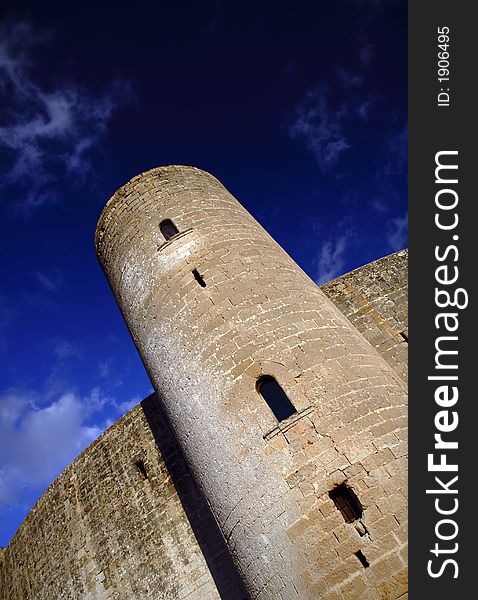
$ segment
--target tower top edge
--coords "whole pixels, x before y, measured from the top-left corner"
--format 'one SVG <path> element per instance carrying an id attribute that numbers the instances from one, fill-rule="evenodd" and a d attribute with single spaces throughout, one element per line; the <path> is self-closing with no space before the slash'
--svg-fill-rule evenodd
<path id="1" fill-rule="evenodd" d="M 128 190 L 133 188 L 138 185 L 154 178 L 166 177 L 172 174 L 196 174 L 201 177 L 207 177 L 219 181 L 211 173 L 197 167 L 188 165 L 165 165 L 146 170 L 133 177 L 119 188 L 113 194 L 106 203 L 101 212 L 97 222 L 94 239 L 95 248 L 98 248 L 99 234 L 105 219 L 108 214 L 125 194 Z"/>

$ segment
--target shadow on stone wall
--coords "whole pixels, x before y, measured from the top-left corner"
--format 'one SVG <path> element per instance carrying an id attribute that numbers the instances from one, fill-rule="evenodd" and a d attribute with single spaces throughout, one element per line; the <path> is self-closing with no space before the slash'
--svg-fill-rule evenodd
<path id="1" fill-rule="evenodd" d="M 173 481 L 179 497 L 220 595 L 223 600 L 249 600 L 250 598 L 231 558 L 224 539 L 213 515 L 202 493 L 195 482 L 166 417 L 154 393 L 141 402 L 141 405 L 159 450 Z"/>

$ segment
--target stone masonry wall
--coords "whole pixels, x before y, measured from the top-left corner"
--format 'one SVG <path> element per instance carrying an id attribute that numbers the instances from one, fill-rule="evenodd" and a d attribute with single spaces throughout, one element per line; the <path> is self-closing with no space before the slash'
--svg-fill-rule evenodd
<path id="1" fill-rule="evenodd" d="M 97 255 L 194 477 L 208 501 L 250 595 L 256 600 L 317 599 L 392 600 L 406 597 L 407 484 L 406 473 L 406 394 L 403 380 L 274 241 L 213 176 L 188 166 L 154 169 L 135 178 L 114 195 L 101 215 L 96 234 Z M 256 389 L 256 380 L 262 373 L 275 377 L 298 411 L 280 424 Z M 356 494 L 363 513 L 347 520 L 329 494 L 342 485 Z M 162 220 L 171 218 L 180 233 L 166 242 L 158 227 Z"/>
<path id="2" fill-rule="evenodd" d="M 408 381 L 408 306 L 407 302 L 408 284 L 408 250 L 401 250 L 357 269 L 323 285 L 321 289 L 376 349 L 401 377 Z"/>
<path id="3" fill-rule="evenodd" d="M 76 459 L 48 489 L 21 525 L 0 559 L 0 600 L 104 600 L 108 599 L 135 600 L 151 598 L 212 600 L 220 596 L 182 506 L 173 481 L 156 444 L 152 430 L 160 426 L 169 461 L 177 464 L 181 462 L 173 448 L 166 449 L 168 438 L 152 397 L 136 407 L 116 423 Z M 176 484 L 188 490 L 191 504 L 201 505 L 188 479 L 189 473 L 181 466 L 176 471 Z M 212 530 L 211 543 L 217 546 L 202 548 L 227 576 L 228 565 L 221 564 L 221 550 Z M 226 592 L 223 597 L 240 598 L 223 578 L 219 583 Z M 201 514 L 195 520 L 207 524 L 208 514 Z"/>

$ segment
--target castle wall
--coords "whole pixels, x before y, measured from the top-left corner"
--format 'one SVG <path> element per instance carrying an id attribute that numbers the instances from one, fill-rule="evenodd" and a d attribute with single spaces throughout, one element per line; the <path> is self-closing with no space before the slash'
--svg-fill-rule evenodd
<path id="1" fill-rule="evenodd" d="M 195 168 L 171 167 L 144 172 L 118 191 L 108 203 L 98 224 L 96 240 L 98 256 L 136 345 L 198 485 L 207 498 L 248 591 L 254 599 L 396 599 L 406 594 L 406 397 L 403 381 L 329 300 L 215 178 Z M 263 373 L 277 378 L 298 411 L 280 424 L 256 390 L 256 379 Z M 342 483 L 354 491 L 364 511 L 360 518 L 348 523 L 328 493 Z M 181 233 L 166 243 L 160 234 L 159 222 L 171 218 Z"/>
<path id="2" fill-rule="evenodd" d="M 321 289 L 376 349 L 401 377 L 408 381 L 408 305 L 407 301 L 408 285 L 408 250 L 401 250 L 357 269 L 321 286 Z"/>
<path id="3" fill-rule="evenodd" d="M 0 600 L 104 600 L 109 599 L 136 600 L 149 598 L 211 600 L 220 596 L 202 553 L 225 575 L 218 584 L 226 598 L 240 598 L 226 580 L 229 573 L 228 565 L 204 507 L 167 431 L 154 397 L 150 397 L 118 421 L 75 460 L 46 491 L 20 527 L 0 558 Z M 176 491 L 178 487 L 189 494 L 189 506 L 196 509 L 196 526 L 207 530 L 210 539 L 200 548 Z M 161 437 L 166 461 L 174 466 L 169 472 L 155 441 L 155 433 Z M 144 467 L 138 468 L 137 461 L 141 461 Z"/>

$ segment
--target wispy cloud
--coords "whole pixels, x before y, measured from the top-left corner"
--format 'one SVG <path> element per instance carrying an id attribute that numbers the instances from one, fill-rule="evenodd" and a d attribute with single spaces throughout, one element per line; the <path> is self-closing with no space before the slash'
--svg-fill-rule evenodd
<path id="1" fill-rule="evenodd" d="M 397 131 L 391 131 L 387 136 L 384 143 L 384 159 L 382 168 L 384 175 L 394 175 L 406 172 L 407 166 L 408 140 L 408 130 L 407 126 L 405 126 Z"/>
<path id="2" fill-rule="evenodd" d="M 351 230 L 348 230 L 335 238 L 330 238 L 323 242 L 318 254 L 316 261 L 316 275 L 315 279 L 317 284 L 320 285 L 329 281 L 342 274 L 343 274 L 345 265 L 345 253 L 349 246 L 352 233 Z"/>
<path id="3" fill-rule="evenodd" d="M 16 312 L 14 308 L 10 306 L 5 297 L 0 293 L 0 328 L 7 326 L 11 322 L 14 317 L 15 313 Z"/>
<path id="4" fill-rule="evenodd" d="M 85 402 L 73 392 L 64 393 L 54 401 L 42 407 L 38 406 L 38 399 L 33 393 L 22 393 L 16 390 L 10 390 L 0 395 L 0 435 L 2 442 L 0 449 L 0 507 L 21 499 L 23 489 L 43 487 L 51 481 L 82 450 L 101 433 L 101 428 L 85 423 L 88 416 Z"/>
<path id="5" fill-rule="evenodd" d="M 371 60 L 373 46 L 369 44 L 361 48 L 358 59 L 356 68 L 352 69 L 341 66 L 334 71 L 343 88 L 340 101 L 330 93 L 331 86 L 322 85 L 306 93 L 305 97 L 295 108 L 295 117 L 289 129 L 290 137 L 304 140 L 307 149 L 313 153 L 322 171 L 327 171 L 335 167 L 353 145 L 353 139 L 364 123 L 368 121 L 373 104 L 373 97 L 365 85 L 365 81 L 367 61 Z"/>
<path id="6" fill-rule="evenodd" d="M 130 400 L 119 403 L 116 406 L 118 413 L 122 415 L 123 414 L 127 412 L 144 399 L 142 397 L 136 396 Z"/>
<path id="7" fill-rule="evenodd" d="M 0 438 L 2 442 L 0 446 L 0 508 L 22 502 L 26 491 L 40 491 L 47 485 L 85 448 L 121 415 L 138 403 L 140 398 L 134 398 L 129 401 L 118 402 L 105 394 L 98 388 L 94 388 L 83 397 L 72 389 L 58 393 L 54 399 L 48 399 L 46 395 L 15 389 L 6 390 L 0 394 Z M 106 408 L 108 417 L 102 417 Z"/>
<path id="8" fill-rule="evenodd" d="M 108 379 L 111 375 L 111 369 L 113 361 L 113 357 L 112 359 L 111 357 L 107 359 L 99 362 L 98 364 L 98 368 L 99 378 L 102 379 Z"/>
<path id="9" fill-rule="evenodd" d="M 384 214 L 393 214 L 395 208 L 404 201 L 407 166 L 408 134 L 406 124 L 399 127 L 395 124 L 387 127 L 383 126 L 387 116 L 386 109 L 377 110 L 378 99 L 374 94 L 366 89 L 365 80 L 361 77 L 365 70 L 354 72 L 339 68 L 337 73 L 344 86 L 344 99 L 338 102 L 324 85 L 306 94 L 305 98 L 296 108 L 296 116 L 289 130 L 290 137 L 302 140 L 309 151 L 313 153 L 322 172 L 332 171 L 338 180 L 346 170 L 341 172 L 338 167 L 342 168 L 348 150 L 355 150 L 355 155 L 366 137 L 366 124 L 370 123 L 376 134 L 375 147 L 372 151 L 368 147 L 371 175 L 367 182 L 367 204 L 372 210 Z M 369 51 L 374 47 L 369 44 Z"/>
<path id="10" fill-rule="evenodd" d="M 115 397 L 108 392 L 110 381 L 102 381 L 101 385 L 79 392 L 80 387 L 73 382 L 79 378 L 70 375 L 71 365 L 79 360 L 84 361 L 84 349 L 66 339 L 55 339 L 46 344 L 53 360 L 48 377 L 34 389 L 11 388 L 0 391 L 0 509 L 10 506 L 30 505 L 31 498 L 36 496 L 84 449 L 123 414 L 139 402 L 141 398 Z"/>
<path id="11" fill-rule="evenodd" d="M 377 99 L 367 84 L 371 76 L 370 66 L 375 52 L 375 44 L 370 42 L 367 31 L 367 23 L 375 19 L 380 0 L 365 0 L 369 6 L 364 10 L 358 26 L 358 34 L 356 55 L 348 66 L 341 65 L 335 69 L 335 75 L 342 86 L 341 95 L 338 100 L 330 94 L 330 89 L 336 88 L 336 82 L 330 82 L 330 87 L 323 83 L 313 90 L 308 92 L 305 97 L 296 107 L 295 119 L 289 129 L 290 137 L 304 140 L 307 149 L 314 154 L 323 172 L 333 169 L 346 155 L 346 151 L 354 147 L 366 122 L 368 122 Z"/>
<path id="12" fill-rule="evenodd" d="M 391 219 L 387 222 L 387 240 L 391 249 L 395 251 L 402 249 L 407 245 L 408 227 L 408 212 L 401 217 L 398 217 Z"/>
<path id="13" fill-rule="evenodd" d="M 289 130 L 291 137 L 303 139 L 307 147 L 314 155 L 321 169 L 325 171 L 334 166 L 342 155 L 350 146 L 344 131 L 344 123 L 348 116 L 349 112 L 345 103 L 339 107 L 331 107 L 329 96 L 325 87 L 309 92 L 303 101 L 297 106 L 295 119 Z"/>
<path id="14" fill-rule="evenodd" d="M 0 356 L 6 350 L 7 346 L 7 337 L 5 333 L 6 328 L 10 325 L 17 315 L 18 314 L 17 309 L 12 306 L 10 302 L 8 302 L 4 295 L 0 294 Z"/>
<path id="15" fill-rule="evenodd" d="M 350 70 L 343 68 L 339 68 L 337 71 L 337 75 L 339 79 L 345 87 L 352 88 L 360 87 L 363 83 L 363 78 L 359 73 L 350 71 Z"/>
<path id="16" fill-rule="evenodd" d="M 54 293 L 58 292 L 61 287 L 63 278 L 60 270 L 53 268 L 48 270 L 35 273 L 35 278 L 40 284 L 43 289 L 48 292 Z"/>
<path id="17" fill-rule="evenodd" d="M 46 342 L 46 347 L 49 354 L 53 359 L 48 376 L 46 378 L 43 387 L 42 397 L 45 402 L 49 402 L 65 392 L 75 388 L 72 384 L 74 377 L 73 375 L 80 364 L 85 364 L 85 350 L 78 344 L 64 338 L 56 338 Z"/>
<path id="18" fill-rule="evenodd" d="M 0 148 L 9 167 L 4 176 L 6 186 L 16 186 L 17 210 L 29 214 L 44 203 L 59 201 L 58 184 L 64 177 L 77 183 L 82 182 L 86 176 L 94 173 L 93 156 L 107 129 L 114 113 L 120 106 L 130 102 L 133 97 L 129 84 L 121 79 L 106 84 L 101 94 L 94 94 L 71 82 L 57 81 L 54 87 L 48 87 L 35 78 L 35 49 L 49 37 L 36 29 L 27 21 L 11 22 L 0 25 L 0 99 L 5 107 L 1 114 Z"/>
<path id="19" fill-rule="evenodd" d="M 377 165 L 374 180 L 374 191 L 371 197 L 370 204 L 373 209 L 380 213 L 390 212 L 400 199 L 400 192 L 397 186 L 397 182 L 402 182 L 406 179 L 407 167 L 408 139 L 408 134 L 407 127 L 405 126 L 398 130 L 394 129 L 387 132 L 378 152 L 376 161 Z"/>
<path id="20" fill-rule="evenodd" d="M 359 55 L 360 64 L 365 67 L 370 66 L 374 53 L 374 48 L 375 48 L 374 44 L 370 43 L 366 43 L 360 50 Z"/>
<path id="21" fill-rule="evenodd" d="M 358 105 L 356 109 L 356 113 L 360 119 L 361 121 L 365 122 L 369 119 L 370 112 L 372 105 L 372 101 L 369 99 L 362 102 Z"/>
<path id="22" fill-rule="evenodd" d="M 60 363 L 66 359 L 73 358 L 83 358 L 83 350 L 76 344 L 74 344 L 68 340 L 64 339 L 57 339 L 53 341 L 53 352 L 57 360 L 57 364 Z"/>

